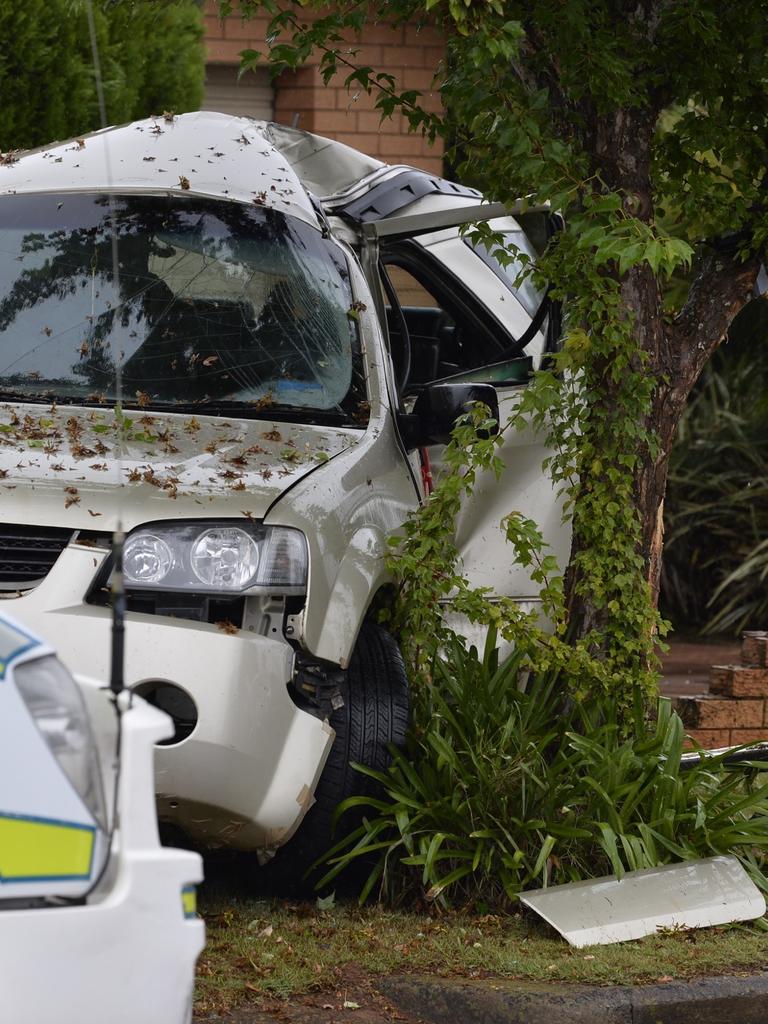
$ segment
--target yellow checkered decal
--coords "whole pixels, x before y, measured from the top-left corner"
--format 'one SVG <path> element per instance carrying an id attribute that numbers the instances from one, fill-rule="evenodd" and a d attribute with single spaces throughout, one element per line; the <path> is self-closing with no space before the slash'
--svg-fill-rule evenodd
<path id="1" fill-rule="evenodd" d="M 182 906 L 185 919 L 196 917 L 197 911 L 197 900 L 196 887 L 192 885 L 183 886 L 182 893 Z"/>
<path id="2" fill-rule="evenodd" d="M 56 880 L 84 880 L 90 877 L 94 851 L 95 831 L 93 827 L 55 820 L 22 816 L 0 812 L 0 884 L 5 883 Z"/>

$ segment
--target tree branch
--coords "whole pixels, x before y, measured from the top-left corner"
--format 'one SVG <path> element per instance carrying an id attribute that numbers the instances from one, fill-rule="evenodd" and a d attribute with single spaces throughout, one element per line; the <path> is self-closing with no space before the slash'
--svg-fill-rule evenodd
<path id="1" fill-rule="evenodd" d="M 695 382 L 707 361 L 724 338 L 733 320 L 751 298 L 760 265 L 760 259 L 756 254 L 742 261 L 735 251 L 713 250 L 703 257 L 684 306 L 668 330 L 672 352 L 681 381 Z"/>

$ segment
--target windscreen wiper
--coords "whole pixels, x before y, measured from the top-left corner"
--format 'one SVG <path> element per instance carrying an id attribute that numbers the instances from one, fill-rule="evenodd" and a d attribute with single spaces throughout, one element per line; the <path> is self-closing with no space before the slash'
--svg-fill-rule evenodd
<path id="1" fill-rule="evenodd" d="M 57 400 L 53 392 L 35 393 L 31 394 L 13 389 L 2 389 L 0 392 L 0 401 L 17 401 L 21 402 L 50 404 Z"/>
<path id="2" fill-rule="evenodd" d="M 266 404 L 255 401 L 251 403 L 240 401 L 214 400 L 204 400 L 185 402 L 162 402 L 152 401 L 140 405 L 127 399 L 123 404 L 125 408 L 149 413 L 162 412 L 216 416 L 227 416 L 244 419 L 275 420 L 291 422 L 329 425 L 364 426 L 347 413 L 340 409 L 319 410 L 310 407 L 275 403 Z"/>

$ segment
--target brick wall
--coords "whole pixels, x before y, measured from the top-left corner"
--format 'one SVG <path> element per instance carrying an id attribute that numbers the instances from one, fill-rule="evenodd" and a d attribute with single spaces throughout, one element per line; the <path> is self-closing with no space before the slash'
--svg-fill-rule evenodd
<path id="1" fill-rule="evenodd" d="M 676 705 L 690 736 L 703 747 L 710 749 L 758 741 L 768 741 L 768 632 L 750 632 L 743 635 L 740 665 L 713 666 L 710 672 L 709 695 L 676 699 Z"/>
<path id="2" fill-rule="evenodd" d="M 275 81 L 275 120 L 289 125 L 298 122 L 299 127 L 336 139 L 390 163 L 408 163 L 438 174 L 442 171 L 442 144 L 439 140 L 430 146 L 420 134 L 410 134 L 401 115 L 383 122 L 374 108 L 375 98 L 356 86 L 348 91 L 338 79 L 325 88 L 315 62 L 295 72 L 285 73 Z M 364 42 L 350 38 L 349 43 L 358 53 L 349 57 L 352 62 L 392 74 L 399 88 L 422 90 L 422 105 L 432 112 L 440 109 L 440 95 L 432 89 L 432 79 L 445 52 L 442 38 L 435 28 L 406 25 L 394 27 L 383 24 L 366 26 Z M 207 0 L 205 21 L 208 61 L 215 64 L 238 65 L 240 50 L 255 49 L 264 52 L 268 19 L 260 17 L 245 21 L 235 12 L 222 23 L 216 14 L 214 0 Z"/>

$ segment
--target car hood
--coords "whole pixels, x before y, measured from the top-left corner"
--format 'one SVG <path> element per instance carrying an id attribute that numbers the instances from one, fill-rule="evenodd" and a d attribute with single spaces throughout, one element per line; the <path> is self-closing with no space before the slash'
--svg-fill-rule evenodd
<path id="1" fill-rule="evenodd" d="M 0 404 L 0 520 L 95 530 L 113 530 L 120 518 L 126 530 L 145 522 L 173 518 L 229 517 L 246 516 L 260 519 L 288 488 L 358 441 L 361 430 L 260 420 L 131 411 L 122 418 L 111 410 Z"/>

